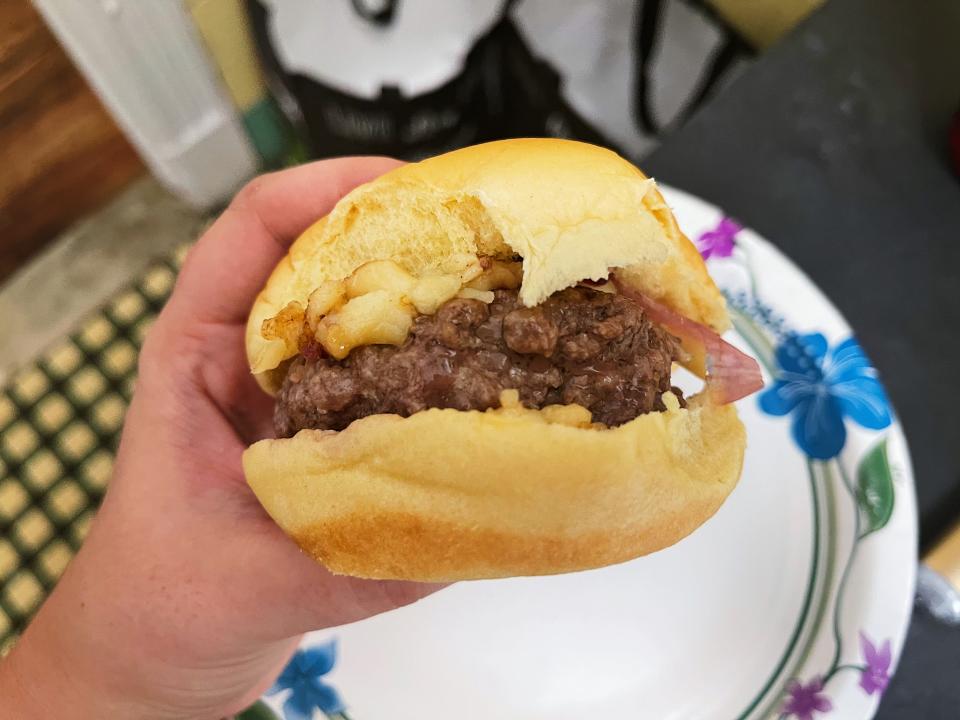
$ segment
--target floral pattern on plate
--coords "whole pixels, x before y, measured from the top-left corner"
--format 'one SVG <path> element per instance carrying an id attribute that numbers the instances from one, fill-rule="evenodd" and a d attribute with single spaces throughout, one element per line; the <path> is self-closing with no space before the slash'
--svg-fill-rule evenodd
<path id="1" fill-rule="evenodd" d="M 883 528 L 892 512 L 894 492 L 891 472 L 885 456 L 887 439 L 883 437 L 859 462 L 856 483 L 849 476 L 845 465 L 839 458 L 847 442 L 847 419 L 868 430 L 886 430 L 894 420 L 889 401 L 876 371 L 855 338 L 849 336 L 832 347 L 822 332 L 799 333 L 790 328 L 757 294 L 755 276 L 748 253 L 736 254 L 741 226 L 730 218 L 722 217 L 715 228 L 699 235 L 696 244 L 705 260 L 726 258 L 743 265 L 750 279 L 750 290 L 726 294 L 736 326 L 773 380 L 756 398 L 761 411 L 774 417 L 791 416 L 791 437 L 811 462 L 811 483 L 820 481 L 814 476 L 812 462 L 820 463 L 828 481 L 838 476 L 858 509 L 855 537 L 840 580 L 833 609 L 837 644 L 832 663 L 824 672 L 802 680 L 796 677 L 787 683 L 780 711 L 781 719 L 813 720 L 816 716 L 829 714 L 834 708 L 826 685 L 841 671 L 860 672 L 860 686 L 867 695 L 882 694 L 887 685 L 892 658 L 890 640 L 885 640 L 879 650 L 862 630 L 860 634 L 864 665 L 839 663 L 843 650 L 839 624 L 845 587 L 860 542 L 871 533 Z"/>
<path id="2" fill-rule="evenodd" d="M 267 696 L 284 697 L 281 709 L 283 720 L 313 720 L 318 717 L 345 720 L 349 720 L 345 706 L 337 690 L 323 679 L 335 666 L 337 658 L 337 642 L 335 638 L 326 642 L 300 648 L 294 654 L 271 688 L 266 692 Z M 268 705 L 261 701 L 240 715 L 238 720 L 276 720 L 277 717 Z"/>
<path id="3" fill-rule="evenodd" d="M 716 213 L 712 224 L 695 236 L 695 242 L 726 297 L 736 329 L 765 370 L 770 382 L 752 402 L 774 423 L 780 423 L 805 458 L 813 506 L 815 556 L 803 609 L 789 644 L 777 666 L 738 717 L 808 720 L 839 716 L 843 708 L 837 677 L 849 678 L 842 690 L 847 700 L 851 691 L 863 697 L 879 698 L 888 685 L 895 662 L 894 644 L 902 641 L 903 626 L 858 627 L 859 622 L 845 624 L 844 602 L 863 544 L 890 522 L 895 504 L 895 472 L 887 450 L 896 433 L 894 412 L 875 370 L 855 337 L 828 332 L 823 326 L 797 327 L 775 309 L 760 290 L 765 272 L 754 265 L 755 254 L 764 245 L 734 219 Z M 348 719 L 346 705 L 327 677 L 337 663 L 337 643 L 327 633 L 310 636 L 263 700 L 240 716 L 245 720 L 324 718 Z M 828 644 L 832 657 L 811 651 L 816 641 Z M 850 528 L 852 537 L 842 543 L 836 535 L 840 526 Z M 843 506 L 852 508 L 852 517 L 837 520 Z M 834 494 L 847 497 L 845 506 L 835 504 Z M 857 443 L 848 442 L 856 427 Z"/>
<path id="4" fill-rule="evenodd" d="M 777 368 L 773 385 L 760 394 L 759 403 L 764 412 L 774 416 L 792 415 L 792 438 L 811 459 L 827 460 L 838 456 L 846 441 L 844 419 L 848 418 L 866 428 L 878 430 L 888 427 L 892 421 L 889 402 L 873 368 L 854 338 L 848 338 L 829 350 L 826 339 L 820 332 L 801 335 L 789 335 L 776 349 Z"/>

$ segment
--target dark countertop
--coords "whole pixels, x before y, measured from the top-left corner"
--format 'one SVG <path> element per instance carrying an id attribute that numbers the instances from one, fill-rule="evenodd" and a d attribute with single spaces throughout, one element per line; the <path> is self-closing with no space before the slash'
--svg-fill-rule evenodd
<path id="1" fill-rule="evenodd" d="M 960 355 L 960 181 L 950 168 L 946 134 L 952 114 L 960 108 L 960 3 L 955 0 L 833 0 L 747 70 L 641 164 L 657 178 L 710 200 L 776 244 L 813 278 L 843 312 L 882 375 L 911 444 L 921 524 L 921 547 L 926 547 L 960 515 L 960 417 L 956 379 Z M 946 629 L 917 612 L 898 671 L 881 706 L 878 719 L 960 717 L 960 629 Z"/>

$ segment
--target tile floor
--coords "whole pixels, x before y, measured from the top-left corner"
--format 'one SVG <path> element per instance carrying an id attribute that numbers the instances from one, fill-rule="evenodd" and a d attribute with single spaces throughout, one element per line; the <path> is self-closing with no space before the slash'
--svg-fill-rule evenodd
<path id="1" fill-rule="evenodd" d="M 75 328 L 80 320 L 128 283 L 154 259 L 167 254 L 176 246 L 197 237 L 207 221 L 204 215 L 177 199 L 150 177 L 136 181 L 105 208 L 82 221 L 65 233 L 37 258 L 16 273 L 0 287 L 0 386 L 4 385 L 16 369 L 26 364 Z"/>

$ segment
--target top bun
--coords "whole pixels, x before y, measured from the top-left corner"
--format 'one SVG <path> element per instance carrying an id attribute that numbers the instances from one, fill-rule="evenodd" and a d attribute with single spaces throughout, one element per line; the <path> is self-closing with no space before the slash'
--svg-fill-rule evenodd
<path id="1" fill-rule="evenodd" d="M 558 139 L 519 139 L 485 143 L 400 167 L 356 189 L 343 198 L 328 215 L 306 230 L 275 270 L 252 308 L 245 339 L 251 369 L 265 389 L 275 393 L 282 378 L 273 371 L 291 354 L 282 341 L 261 336 L 261 325 L 294 300 L 304 304 L 312 291 L 323 284 L 348 277 L 358 267 L 372 260 L 391 259 L 413 275 L 462 272 L 478 255 L 505 259 L 518 254 L 524 260 L 520 301 L 532 307 L 553 293 L 585 279 L 604 279 L 612 268 L 622 268 L 621 277 L 640 291 L 689 318 L 723 333 L 730 325 L 724 301 L 692 243 L 683 235 L 653 180 L 614 152 L 588 144 Z"/>

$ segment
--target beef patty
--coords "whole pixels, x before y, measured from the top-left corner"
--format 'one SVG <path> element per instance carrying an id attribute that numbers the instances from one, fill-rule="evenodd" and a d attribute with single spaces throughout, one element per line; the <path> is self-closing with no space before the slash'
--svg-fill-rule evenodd
<path id="1" fill-rule="evenodd" d="M 342 361 L 332 359 L 313 346 L 292 361 L 277 400 L 274 421 L 278 437 L 288 437 L 305 428 L 342 430 L 355 419 L 378 413 L 393 413 L 406 416 L 428 408 L 485 409 L 498 406 L 502 389 L 517 389 L 522 403 L 529 408 L 575 403 L 590 409 L 594 421 L 615 427 L 649 411 L 665 409 L 660 396 L 670 389 L 671 362 L 680 355 L 678 340 L 650 320 L 639 305 L 628 298 L 578 286 L 557 293 L 535 308 L 522 307 L 515 290 L 497 290 L 490 305 L 474 299 L 451 299 L 433 315 L 417 317 L 406 341 L 401 346 L 373 345 L 356 348 Z"/>

